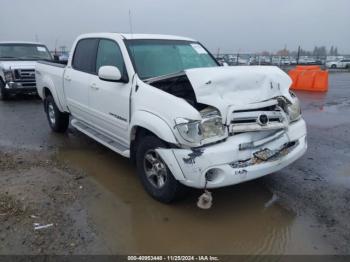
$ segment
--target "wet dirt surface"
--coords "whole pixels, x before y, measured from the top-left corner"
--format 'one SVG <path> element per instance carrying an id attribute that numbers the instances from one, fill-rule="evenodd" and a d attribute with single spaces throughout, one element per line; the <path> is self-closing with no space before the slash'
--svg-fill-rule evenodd
<path id="1" fill-rule="evenodd" d="M 137 178 L 135 169 L 128 161 L 71 128 L 65 135 L 54 134 L 49 129 L 40 100 L 24 96 L 0 104 L 0 254 L 177 254 L 350 254 L 350 208 L 348 204 L 350 199 L 350 73 L 330 74 L 330 90 L 327 94 L 297 93 L 302 103 L 303 113 L 308 125 L 308 137 L 309 149 L 305 156 L 292 165 L 275 174 L 247 183 L 213 191 L 214 205 L 210 210 L 201 210 L 196 207 L 196 201 L 201 192 L 192 190 L 186 199 L 172 205 L 166 205 L 156 202 L 146 194 Z M 35 231 L 33 223 L 44 225 L 53 224 L 50 228 Z"/>

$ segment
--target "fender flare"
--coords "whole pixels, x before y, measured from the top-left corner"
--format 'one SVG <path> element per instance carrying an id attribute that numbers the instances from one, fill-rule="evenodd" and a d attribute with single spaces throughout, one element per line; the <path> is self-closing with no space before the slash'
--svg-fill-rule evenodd
<path id="1" fill-rule="evenodd" d="M 150 112 L 141 110 L 134 113 L 130 124 L 130 136 L 132 139 L 136 127 L 141 127 L 146 129 L 158 136 L 161 139 L 166 142 L 174 144 L 178 144 L 178 142 L 170 126 L 160 117 Z"/>

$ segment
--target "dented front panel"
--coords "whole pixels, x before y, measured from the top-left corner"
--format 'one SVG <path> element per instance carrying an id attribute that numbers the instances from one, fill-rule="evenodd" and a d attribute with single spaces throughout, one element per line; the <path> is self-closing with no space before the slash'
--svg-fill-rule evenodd
<path id="1" fill-rule="evenodd" d="M 198 102 L 215 107 L 219 109 L 224 119 L 232 112 L 230 107 L 254 107 L 254 103 L 270 100 L 275 97 L 282 96 L 291 99 L 289 89 L 292 83 L 290 78 L 287 74 L 277 67 L 271 66 L 239 66 L 235 67 L 223 67 L 190 69 L 185 71 L 188 78 L 194 90 Z"/>
<path id="2" fill-rule="evenodd" d="M 203 188 L 206 180 L 206 173 L 211 170 L 217 173 L 213 181 L 207 181 L 207 188 L 213 188 L 227 186 L 239 183 L 246 181 L 275 172 L 279 170 L 293 162 L 305 153 L 307 147 L 306 140 L 306 126 L 304 120 L 300 120 L 290 125 L 288 129 L 284 131 L 272 140 L 266 138 L 274 135 L 265 132 L 245 133 L 240 134 L 230 137 L 223 142 L 199 148 L 191 149 L 163 149 L 163 152 L 158 152 L 164 157 L 166 150 L 168 154 L 172 153 L 174 157 L 165 159 L 168 165 L 172 167 L 171 170 L 179 181 L 188 186 L 199 188 Z M 255 153 L 264 149 L 268 149 L 276 153 L 274 157 L 270 158 L 265 161 L 256 159 Z M 251 143 L 255 141 L 262 141 L 262 143 L 257 143 L 257 147 L 251 147 L 244 149 L 240 149 L 241 143 Z M 174 165 L 179 165 L 174 169 Z M 239 163 L 247 163 L 240 165 Z"/>

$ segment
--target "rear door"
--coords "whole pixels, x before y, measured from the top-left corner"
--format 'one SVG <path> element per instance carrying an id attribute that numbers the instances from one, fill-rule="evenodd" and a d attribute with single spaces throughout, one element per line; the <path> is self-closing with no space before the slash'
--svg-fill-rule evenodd
<path id="1" fill-rule="evenodd" d="M 95 38 L 87 38 L 79 40 L 77 44 L 74 52 L 72 61 L 71 66 L 66 69 L 64 77 L 64 84 L 67 101 L 68 106 L 73 116 L 77 118 L 86 122 L 91 122 L 91 118 L 89 110 L 89 92 L 91 83 L 95 73 L 95 61 L 98 43 L 99 40 Z"/>
<path id="2" fill-rule="evenodd" d="M 121 139 L 123 142 L 128 143 L 129 106 L 129 102 L 131 87 L 131 82 L 128 78 L 128 74 L 125 65 L 124 60 L 120 46 L 122 45 L 122 40 L 118 41 L 110 39 L 100 39 L 97 50 L 96 61 L 96 74 L 91 79 L 89 94 L 90 108 L 92 112 L 93 120 L 96 125 L 117 139 Z M 98 69 L 103 66 L 114 66 L 119 69 L 124 79 L 123 81 L 115 82 L 105 81 L 98 78 Z"/>

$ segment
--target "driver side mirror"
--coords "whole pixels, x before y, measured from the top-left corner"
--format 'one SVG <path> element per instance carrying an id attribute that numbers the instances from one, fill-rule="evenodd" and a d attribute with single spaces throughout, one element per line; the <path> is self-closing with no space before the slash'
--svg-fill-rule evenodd
<path id="1" fill-rule="evenodd" d="M 120 71 L 117 67 L 113 66 L 103 66 L 99 68 L 98 72 L 98 76 L 101 80 L 114 82 L 118 82 L 122 80 L 122 76 Z"/>

